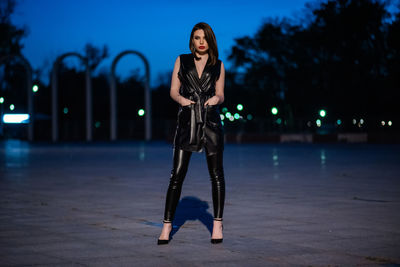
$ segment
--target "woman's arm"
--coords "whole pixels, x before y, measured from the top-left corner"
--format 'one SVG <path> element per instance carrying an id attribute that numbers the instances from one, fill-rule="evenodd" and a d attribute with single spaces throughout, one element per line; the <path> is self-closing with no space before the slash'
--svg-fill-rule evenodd
<path id="1" fill-rule="evenodd" d="M 178 74 L 180 67 L 180 57 L 178 56 L 175 63 L 173 72 L 171 82 L 170 94 L 171 98 L 179 104 L 183 106 L 189 105 L 195 102 L 183 97 L 179 94 L 179 90 L 181 85 L 180 78 L 179 80 Z"/>
<path id="2" fill-rule="evenodd" d="M 213 105 L 222 104 L 224 101 L 224 93 L 225 75 L 225 71 L 223 63 L 221 61 L 221 67 L 219 79 L 216 82 L 216 95 L 206 101 L 205 104 L 206 105 Z"/>

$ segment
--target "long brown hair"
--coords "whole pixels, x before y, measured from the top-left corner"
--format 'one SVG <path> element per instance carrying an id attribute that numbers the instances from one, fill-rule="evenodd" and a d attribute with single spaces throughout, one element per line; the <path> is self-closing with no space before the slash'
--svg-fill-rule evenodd
<path id="1" fill-rule="evenodd" d="M 195 51 L 195 47 L 193 41 L 193 36 L 195 31 L 200 30 L 200 29 L 204 31 L 206 41 L 207 41 L 209 47 L 208 51 L 210 63 L 211 65 L 215 65 L 217 63 L 218 57 L 218 51 L 216 39 L 215 35 L 212 29 L 208 24 L 204 22 L 200 22 L 195 25 L 192 30 L 190 37 L 189 43 L 189 47 L 196 60 L 199 60 L 200 58 L 196 56 Z"/>

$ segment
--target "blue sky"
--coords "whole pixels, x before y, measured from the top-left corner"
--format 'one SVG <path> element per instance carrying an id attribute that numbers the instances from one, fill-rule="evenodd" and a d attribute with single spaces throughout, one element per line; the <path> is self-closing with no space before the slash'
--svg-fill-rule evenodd
<path id="1" fill-rule="evenodd" d="M 212 1 L 208 0 L 198 1 L 189 0 L 171 1 L 88 0 L 19 0 L 12 21 L 19 26 L 27 26 L 29 34 L 23 41 L 24 45 L 23 53 L 31 63 L 34 68 L 40 67 L 48 70 L 58 55 L 69 51 L 82 52 L 85 44 L 89 43 L 99 46 L 108 45 L 110 53 L 110 58 L 106 60 L 99 66 L 98 70 L 110 68 L 111 59 L 124 49 L 132 49 L 142 52 L 150 62 L 152 86 L 157 85 L 159 74 L 170 72 L 177 56 L 182 53 L 189 53 L 188 40 L 192 28 L 197 22 L 204 21 L 211 25 L 216 35 L 221 59 L 229 69 L 227 57 L 235 38 L 254 34 L 265 18 L 284 17 L 294 18 L 300 16 L 305 3 L 310 1 L 300 0 L 283 0 L 279 1 L 271 0 L 248 0 Z M 143 69 L 140 60 L 134 56 L 125 56 L 117 66 L 117 74 L 124 77 L 131 71 L 139 68 Z M 48 77 L 46 73 L 43 77 L 46 81 Z"/>

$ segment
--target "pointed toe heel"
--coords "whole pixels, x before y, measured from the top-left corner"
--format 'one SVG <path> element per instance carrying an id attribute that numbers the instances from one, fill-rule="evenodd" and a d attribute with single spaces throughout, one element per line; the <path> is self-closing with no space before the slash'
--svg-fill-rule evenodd
<path id="1" fill-rule="evenodd" d="M 211 243 L 214 244 L 222 243 L 223 241 L 222 237 L 221 239 L 211 239 Z"/>
<path id="2" fill-rule="evenodd" d="M 215 239 L 211 238 L 211 243 L 214 244 L 218 244 L 223 242 L 223 238 L 217 239 Z M 216 221 L 222 221 L 222 219 L 213 219 Z M 224 227 L 223 226 L 222 224 L 222 231 Z"/>
<path id="3" fill-rule="evenodd" d="M 169 243 L 169 240 L 166 240 L 158 239 L 157 245 L 165 245 Z"/>
<path id="4" fill-rule="evenodd" d="M 157 241 L 157 245 L 164 245 L 168 244 L 171 239 L 172 239 L 171 235 L 172 231 L 172 225 L 171 226 L 171 230 L 169 234 L 169 238 L 168 240 L 162 239 L 158 239 Z M 166 223 L 170 223 L 172 224 L 172 222 L 170 221 L 165 221 L 165 220 L 162 222 Z"/>

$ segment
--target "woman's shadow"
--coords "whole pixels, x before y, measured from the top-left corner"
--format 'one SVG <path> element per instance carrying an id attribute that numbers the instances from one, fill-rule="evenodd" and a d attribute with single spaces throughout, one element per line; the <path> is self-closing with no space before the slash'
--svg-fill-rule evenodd
<path id="1" fill-rule="evenodd" d="M 186 221 L 191 220 L 198 220 L 204 224 L 207 228 L 211 236 L 213 221 L 213 217 L 207 210 L 209 207 L 208 203 L 199 199 L 200 198 L 189 196 L 185 196 L 187 197 L 182 198 L 179 203 L 176 210 L 173 222 L 173 228 L 171 232 L 171 238 L 175 234 Z"/>

